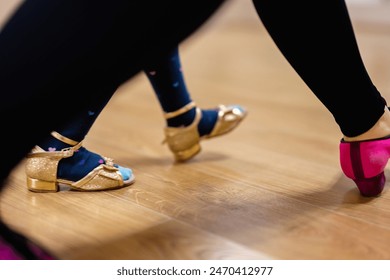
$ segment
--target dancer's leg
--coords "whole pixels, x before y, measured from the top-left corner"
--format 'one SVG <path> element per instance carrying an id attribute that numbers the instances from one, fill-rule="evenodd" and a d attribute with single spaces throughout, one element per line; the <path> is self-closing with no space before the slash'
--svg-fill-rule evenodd
<path id="1" fill-rule="evenodd" d="M 350 137 L 357 136 L 369 130 L 383 114 L 386 103 L 372 82 L 367 72 L 360 55 L 355 36 L 344 0 L 328 1 L 289 1 L 277 0 L 273 1 L 259 0 L 252 0 L 264 25 L 282 53 L 312 91 L 332 114 L 344 135 Z"/>
<path id="2" fill-rule="evenodd" d="M 377 196 L 382 192 L 385 182 L 384 170 L 390 156 L 390 113 L 383 98 L 372 82 L 361 58 L 354 32 L 344 0 L 330 1 L 311 1 L 253 0 L 256 9 L 265 26 L 282 53 L 312 91 L 331 113 L 339 126 L 344 138 L 340 144 L 340 163 L 345 175 L 355 181 L 361 194 L 365 196 Z"/>
<path id="3" fill-rule="evenodd" d="M 0 171 L 1 189 L 10 172 L 36 144 L 41 142 L 52 131 L 64 127 L 69 119 L 72 119 L 95 102 L 96 97 L 116 90 L 119 86 L 161 55 L 176 46 L 208 18 L 219 6 L 224 1 L 169 1 L 145 0 L 133 1 L 119 0 L 115 1 L 59 0 L 25 0 L 15 14 L 3 28 L 0 34 L 0 90 L 2 101 L 0 105 L 0 115 L 3 133 L 1 143 L 3 150 Z M 1 237 L 17 251 L 20 244 L 9 236 L 18 236 L 13 231 L 0 230 Z"/>
<path id="4" fill-rule="evenodd" d="M 228 133 L 238 126 L 246 115 L 246 110 L 238 105 L 221 106 L 210 109 L 201 109 L 197 107 L 187 88 L 185 81 L 178 48 L 176 47 L 167 55 L 162 57 L 146 67 L 145 72 L 157 96 L 165 117 L 167 125 L 165 129 L 166 140 L 177 161 L 186 161 L 194 157 L 200 150 L 200 139 L 210 138 Z"/>

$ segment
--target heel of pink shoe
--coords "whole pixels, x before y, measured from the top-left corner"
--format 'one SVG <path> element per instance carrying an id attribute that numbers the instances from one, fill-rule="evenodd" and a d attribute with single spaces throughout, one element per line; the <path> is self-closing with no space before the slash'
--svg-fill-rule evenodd
<path id="1" fill-rule="evenodd" d="M 386 180 L 384 173 L 385 172 L 383 172 L 378 175 L 374 177 L 370 178 L 358 179 L 353 179 L 357 186 L 362 196 L 368 197 L 372 197 L 379 196 L 382 192 L 383 191 Z"/>

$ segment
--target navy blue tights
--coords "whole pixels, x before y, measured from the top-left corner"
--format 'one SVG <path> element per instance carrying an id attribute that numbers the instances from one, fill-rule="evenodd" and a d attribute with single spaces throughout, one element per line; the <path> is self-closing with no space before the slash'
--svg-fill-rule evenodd
<path id="1" fill-rule="evenodd" d="M 190 94 L 187 89 L 181 64 L 178 48 L 175 48 L 170 54 L 157 61 L 152 65 L 146 68 L 145 72 L 152 86 L 164 112 L 172 112 L 178 110 L 192 101 Z M 217 118 L 217 111 L 213 110 L 202 110 L 202 118 L 199 124 L 198 129 L 201 136 L 209 134 L 214 126 Z M 167 125 L 172 127 L 187 126 L 191 124 L 195 117 L 195 107 L 189 111 L 178 116 L 167 120 Z"/>
<path id="2" fill-rule="evenodd" d="M 144 71 L 150 82 L 160 103 L 161 107 L 164 112 L 172 112 L 178 110 L 192 101 L 185 82 L 182 70 L 178 48 L 175 48 L 171 53 L 157 61 L 148 67 Z M 61 159 L 58 170 L 58 176 L 61 178 L 75 181 L 80 179 L 97 166 L 105 162 L 101 156 L 86 149 L 82 148 L 70 158 Z M 102 96 L 98 102 L 92 102 L 88 109 L 81 113 L 66 126 L 56 132 L 66 137 L 79 142 L 83 140 L 101 112 L 109 101 L 108 96 L 112 96 L 107 93 L 106 97 Z M 210 133 L 215 125 L 218 115 L 218 110 L 202 110 L 202 118 L 198 126 L 199 134 L 202 136 Z M 167 119 L 167 125 L 172 127 L 187 126 L 191 124 L 195 117 L 195 107 L 187 112 L 173 118 Z M 70 146 L 51 136 L 38 146 L 46 150 L 59 150 Z"/>

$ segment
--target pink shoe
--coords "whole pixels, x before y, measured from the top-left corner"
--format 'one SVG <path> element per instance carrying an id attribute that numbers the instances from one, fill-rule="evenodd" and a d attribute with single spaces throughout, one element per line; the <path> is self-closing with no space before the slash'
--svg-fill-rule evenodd
<path id="1" fill-rule="evenodd" d="M 36 245 L 31 243 L 23 244 L 23 252 L 19 252 L 15 247 L 22 247 L 17 245 L 12 245 L 4 240 L 4 239 L 0 237 L 0 260 L 55 260 L 55 258 L 42 249 Z"/>
<path id="2" fill-rule="evenodd" d="M 341 141 L 340 146 L 340 162 L 344 174 L 355 182 L 362 196 L 371 197 L 380 195 L 384 187 L 386 179 L 384 174 L 384 170 L 390 156 L 390 135 L 389 137 L 372 140 L 352 142 L 347 142 Z"/>
<path id="3" fill-rule="evenodd" d="M 53 260 L 57 259 L 44 249 L 35 244 L 31 241 L 27 239 L 23 236 L 11 230 L 4 224 L 0 221 L 0 260 Z"/>

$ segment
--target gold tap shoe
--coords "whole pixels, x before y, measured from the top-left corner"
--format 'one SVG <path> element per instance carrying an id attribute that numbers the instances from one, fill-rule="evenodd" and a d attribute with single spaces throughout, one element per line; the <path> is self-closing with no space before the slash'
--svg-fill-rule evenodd
<path id="1" fill-rule="evenodd" d="M 207 135 L 200 137 L 198 130 L 198 125 L 202 116 L 202 111 L 198 108 L 196 108 L 196 115 L 194 121 L 189 126 L 183 127 L 166 127 L 164 131 L 165 133 L 165 138 L 164 143 L 166 142 L 169 148 L 174 155 L 176 162 L 183 162 L 192 158 L 201 151 L 200 140 L 208 139 L 223 135 L 231 131 L 238 126 L 241 121 L 246 117 L 247 113 L 244 109 L 239 106 L 231 105 L 227 106 L 223 105 L 219 105 L 216 109 L 218 110 L 218 118 L 211 133 Z M 173 118 L 187 112 L 196 106 L 194 102 L 192 102 L 174 112 L 165 113 L 165 119 Z"/>
<path id="2" fill-rule="evenodd" d="M 52 132 L 52 136 L 65 143 L 71 145 L 71 147 L 63 149 L 60 151 L 46 151 L 38 146 L 34 147 L 31 152 L 27 155 L 25 169 L 27 180 L 27 186 L 30 191 L 37 192 L 55 192 L 59 191 L 59 184 L 63 184 L 69 186 L 72 190 L 85 191 L 97 191 L 117 189 L 132 184 L 135 179 L 133 174 L 128 180 L 124 181 L 119 169 L 115 166 L 112 159 L 104 157 L 105 163 L 98 166 L 81 179 L 75 182 L 63 179 L 57 177 L 57 173 L 58 165 L 61 159 L 72 157 L 75 152 L 82 147 L 82 142 L 77 142 L 71 139 L 65 137 L 56 132 Z"/>

